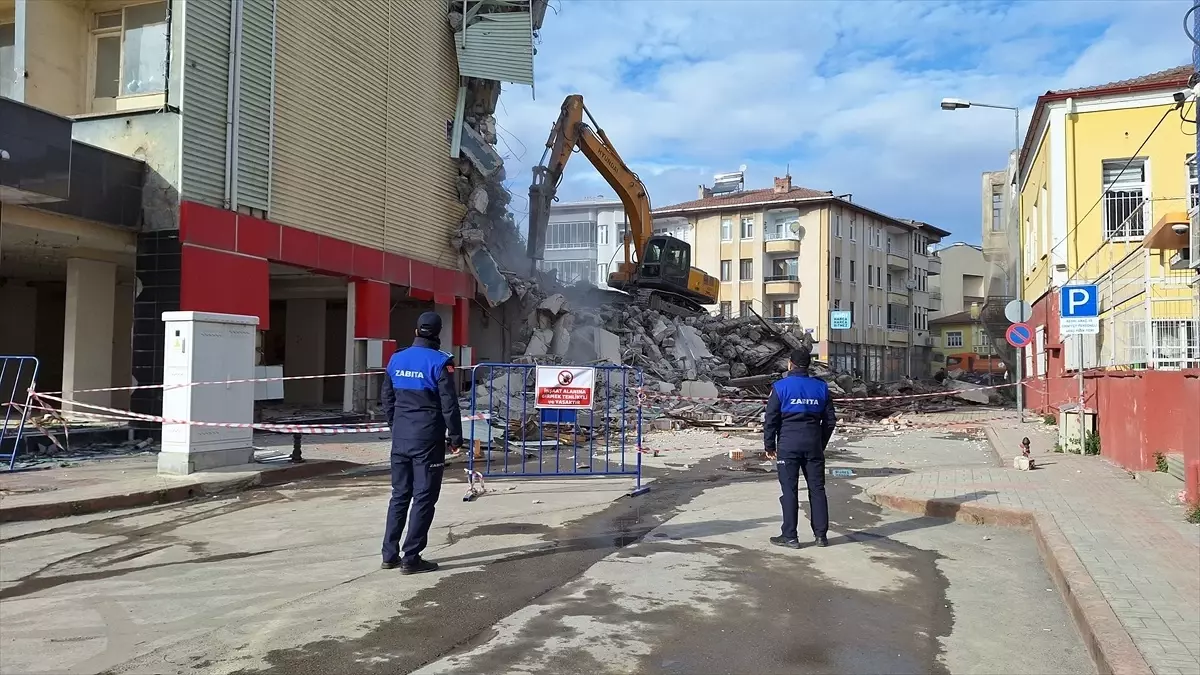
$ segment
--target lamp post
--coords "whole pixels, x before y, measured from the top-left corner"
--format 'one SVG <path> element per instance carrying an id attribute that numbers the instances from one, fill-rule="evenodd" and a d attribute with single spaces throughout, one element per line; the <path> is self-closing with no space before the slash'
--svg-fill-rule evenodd
<path id="1" fill-rule="evenodd" d="M 942 110 L 951 111 L 975 107 L 996 109 L 1013 111 L 1014 119 L 1014 157 L 1017 186 L 1016 193 L 1016 234 L 1017 238 L 1016 255 L 1016 298 L 1021 304 L 1020 318 L 1022 322 L 1031 318 L 1024 315 L 1024 295 L 1022 251 L 1020 238 L 1021 216 L 1021 188 L 1020 165 L 1021 137 L 1019 108 L 1014 106 L 994 105 L 953 98 L 943 98 L 940 104 Z M 1023 422 L 1024 416 L 1023 374 L 1024 362 L 1022 350 L 1018 350 L 1015 366 L 1016 388 L 1016 401 L 1019 422 Z"/>

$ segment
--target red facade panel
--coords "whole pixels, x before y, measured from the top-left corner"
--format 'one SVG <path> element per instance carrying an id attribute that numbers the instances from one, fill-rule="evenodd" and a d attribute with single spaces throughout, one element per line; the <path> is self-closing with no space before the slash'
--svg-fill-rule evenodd
<path id="1" fill-rule="evenodd" d="M 386 339 L 390 337 L 390 284 L 364 280 L 355 282 L 355 338 L 365 338 Z"/>
<path id="2" fill-rule="evenodd" d="M 191 245 L 183 244 L 181 256 L 180 291 L 180 309 L 184 310 L 257 316 L 259 320 L 258 330 L 269 330 L 269 265 L 267 260 Z"/>

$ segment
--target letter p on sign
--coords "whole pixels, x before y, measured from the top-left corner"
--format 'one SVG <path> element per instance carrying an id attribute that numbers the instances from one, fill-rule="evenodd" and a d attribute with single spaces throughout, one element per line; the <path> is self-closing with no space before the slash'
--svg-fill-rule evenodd
<path id="1" fill-rule="evenodd" d="M 1089 318 L 1098 316 L 1098 290 L 1096 285 L 1071 285 L 1062 287 L 1060 303 L 1060 315 L 1065 318 Z"/>

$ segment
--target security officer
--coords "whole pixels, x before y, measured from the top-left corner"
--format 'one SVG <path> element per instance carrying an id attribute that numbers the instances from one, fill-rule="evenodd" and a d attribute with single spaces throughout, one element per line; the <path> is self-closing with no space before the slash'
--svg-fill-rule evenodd
<path id="1" fill-rule="evenodd" d="M 809 494 L 812 530 L 818 546 L 827 546 L 828 508 L 825 486 L 825 449 L 835 430 L 835 413 L 828 386 L 824 381 L 808 376 L 812 357 L 808 351 L 796 350 L 790 354 L 790 372 L 774 384 L 768 400 L 764 427 L 765 447 L 768 458 L 776 461 L 777 474 L 782 490 L 780 501 L 783 512 L 782 536 L 770 538 L 772 544 L 790 548 L 800 548 L 797 532 L 799 475 L 803 473 Z"/>
<path id="2" fill-rule="evenodd" d="M 391 470 L 392 488 L 382 548 L 382 569 L 400 568 L 403 575 L 437 570 L 438 564 L 420 558 L 421 551 L 425 548 L 441 486 L 446 457 L 447 433 L 452 451 L 456 453 L 462 445 L 461 413 L 453 377 L 452 355 L 440 350 L 441 317 L 432 311 L 420 315 L 412 346 L 396 352 L 389 361 L 387 376 L 383 381 L 380 396 L 385 416 L 392 428 Z M 409 514 L 410 502 L 412 507 L 407 536 L 401 549 L 400 540 L 406 518 Z"/>

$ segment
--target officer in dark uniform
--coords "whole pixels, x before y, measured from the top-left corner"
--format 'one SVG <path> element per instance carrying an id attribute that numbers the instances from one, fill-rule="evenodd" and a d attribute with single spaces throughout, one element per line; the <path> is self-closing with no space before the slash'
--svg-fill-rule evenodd
<path id="1" fill-rule="evenodd" d="M 803 474 L 809 494 L 812 530 L 818 546 L 827 546 L 828 508 L 825 486 L 825 449 L 835 430 L 835 413 L 828 386 L 824 381 L 809 376 L 810 353 L 796 349 L 790 356 L 790 370 L 787 376 L 775 383 L 768 400 L 764 427 L 765 447 L 768 458 L 776 461 L 777 474 L 782 490 L 780 501 L 783 512 L 782 536 L 770 538 L 772 544 L 792 548 L 800 548 L 797 532 L 799 475 Z"/>
<path id="2" fill-rule="evenodd" d="M 387 376 L 383 381 L 380 397 L 385 416 L 392 428 L 391 470 L 392 488 L 382 548 L 382 569 L 400 568 L 402 573 L 410 574 L 437 570 L 437 564 L 420 558 L 420 553 L 425 548 L 441 486 L 446 457 L 447 436 L 454 453 L 462 446 L 461 414 L 454 382 L 452 356 L 440 350 L 441 317 L 433 312 L 425 312 L 419 317 L 413 345 L 397 352 L 389 359 Z M 400 539 L 408 516 L 408 532 L 401 550 Z"/>

